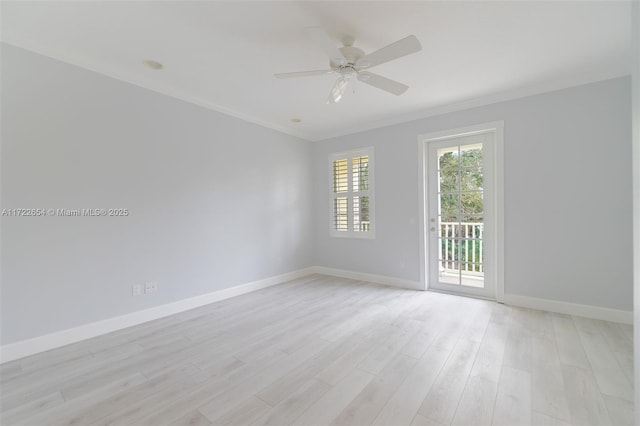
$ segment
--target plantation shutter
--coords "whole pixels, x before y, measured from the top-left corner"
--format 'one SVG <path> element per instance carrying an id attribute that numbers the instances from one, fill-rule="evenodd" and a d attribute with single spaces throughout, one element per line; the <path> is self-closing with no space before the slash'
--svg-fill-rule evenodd
<path id="1" fill-rule="evenodd" d="M 332 205 L 332 236 L 350 236 L 373 237 L 372 216 L 373 211 L 372 198 L 372 148 L 340 154 L 331 155 L 332 191 L 331 199 Z"/>

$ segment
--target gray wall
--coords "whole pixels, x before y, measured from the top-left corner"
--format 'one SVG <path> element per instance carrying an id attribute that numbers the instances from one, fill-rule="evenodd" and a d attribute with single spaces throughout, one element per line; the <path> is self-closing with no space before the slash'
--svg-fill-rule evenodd
<path id="1" fill-rule="evenodd" d="M 12 47 L 2 44 L 2 208 L 129 208 L 129 217 L 3 217 L 1 251 L 2 345 L 21 340 L 303 268 L 312 265 L 311 143 Z M 160 289 L 155 294 L 132 298 L 131 284 L 157 280 Z"/>
<path id="2" fill-rule="evenodd" d="M 640 2 L 633 2 L 631 22 L 632 33 L 633 85 L 632 94 L 633 100 L 632 104 L 633 124 L 633 189 L 634 211 L 633 215 L 634 235 L 634 334 L 634 346 L 635 360 L 640 359 Z M 636 424 L 640 424 L 640 391 L 635 391 L 635 414 Z M 640 389 L 640 366 L 636 362 L 635 371 L 635 390 Z"/>
<path id="3" fill-rule="evenodd" d="M 383 275 L 417 281 L 419 277 L 418 190 L 418 135 L 487 122 L 505 120 L 505 293 L 628 310 L 632 310 L 632 210 L 630 78 L 620 78 L 425 119 L 314 143 L 314 187 L 317 217 L 316 226 L 316 265 Z M 353 240 L 329 237 L 329 179 L 327 163 L 329 153 L 364 146 L 375 146 L 376 200 L 376 240 Z"/>

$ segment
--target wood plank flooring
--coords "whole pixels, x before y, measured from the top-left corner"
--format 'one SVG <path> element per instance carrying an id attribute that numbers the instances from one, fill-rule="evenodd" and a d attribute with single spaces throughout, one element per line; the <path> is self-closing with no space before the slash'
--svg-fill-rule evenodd
<path id="1" fill-rule="evenodd" d="M 0 418 L 2 425 L 491 425 L 631 425 L 633 421 L 633 347 L 631 326 L 511 307 L 486 301 L 428 292 L 411 291 L 321 275 L 314 275 L 6 364 L 0 365 Z"/>

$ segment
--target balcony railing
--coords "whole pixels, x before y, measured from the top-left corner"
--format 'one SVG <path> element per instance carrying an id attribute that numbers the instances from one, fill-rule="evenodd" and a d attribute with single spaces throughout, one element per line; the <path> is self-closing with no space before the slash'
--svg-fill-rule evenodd
<path id="1" fill-rule="evenodd" d="M 484 253 L 483 240 L 483 223 L 479 222 L 441 222 L 440 239 L 441 237 L 440 254 L 440 267 L 441 273 L 457 273 L 461 270 L 463 275 L 484 276 L 483 257 Z"/>

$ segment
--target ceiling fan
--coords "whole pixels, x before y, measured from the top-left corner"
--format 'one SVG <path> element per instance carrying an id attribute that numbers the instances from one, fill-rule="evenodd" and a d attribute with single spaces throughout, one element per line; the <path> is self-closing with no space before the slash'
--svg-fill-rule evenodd
<path id="1" fill-rule="evenodd" d="M 326 103 L 335 103 L 339 102 L 351 80 L 355 78 L 362 82 L 395 95 L 401 95 L 407 90 L 409 86 L 365 70 L 373 67 L 402 57 L 420 51 L 422 47 L 418 39 L 413 35 L 408 36 L 376 51 L 366 54 L 360 49 L 353 46 L 354 38 L 345 36 L 342 40 L 343 47 L 338 48 L 325 31 L 318 27 L 309 27 L 304 30 L 328 55 L 330 59 L 330 68 L 325 70 L 316 70 L 275 74 L 275 77 L 280 79 L 284 78 L 301 77 L 330 74 L 341 74 L 334 84 Z"/>

